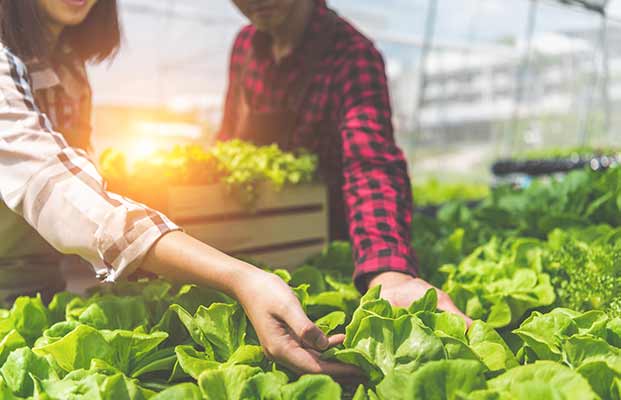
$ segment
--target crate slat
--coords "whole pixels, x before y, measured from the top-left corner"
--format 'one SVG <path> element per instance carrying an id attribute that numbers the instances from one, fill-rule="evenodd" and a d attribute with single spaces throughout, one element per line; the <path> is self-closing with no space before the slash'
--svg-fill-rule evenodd
<path id="1" fill-rule="evenodd" d="M 257 199 L 251 206 L 239 200 L 239 194 L 231 193 L 224 184 L 193 186 L 175 186 L 154 190 L 138 191 L 135 198 L 163 212 L 190 235 L 226 253 L 248 257 L 275 267 L 284 268 L 292 268 L 303 262 L 309 257 L 321 251 L 328 242 L 329 235 L 328 206 L 328 197 L 325 185 L 317 184 L 286 185 L 280 189 L 276 189 L 272 184 L 264 183 L 256 187 Z"/>
<path id="2" fill-rule="evenodd" d="M 288 185 L 279 190 L 268 184 L 262 184 L 257 187 L 257 201 L 252 206 L 253 210 L 249 210 L 248 205 L 242 203 L 234 193 L 230 193 L 224 185 L 193 186 L 180 186 L 170 188 L 168 192 L 168 216 L 175 220 L 182 220 L 203 217 L 237 214 L 267 209 L 291 208 L 304 206 L 327 207 L 327 196 L 325 187 L 319 184 L 297 185 Z"/>
<path id="3" fill-rule="evenodd" d="M 309 258 L 323 251 L 324 245 L 318 245 L 303 246 L 282 250 L 280 250 L 257 254 L 234 254 L 234 255 L 248 258 L 267 265 L 272 268 L 282 268 L 291 270 L 299 266 Z"/>
<path id="4" fill-rule="evenodd" d="M 261 216 L 228 221 L 197 223 L 182 225 L 188 234 L 225 252 L 231 252 L 246 251 L 250 249 L 266 247 L 289 243 L 320 239 L 324 241 L 328 238 L 325 233 L 328 228 L 324 210 L 316 212 Z"/>

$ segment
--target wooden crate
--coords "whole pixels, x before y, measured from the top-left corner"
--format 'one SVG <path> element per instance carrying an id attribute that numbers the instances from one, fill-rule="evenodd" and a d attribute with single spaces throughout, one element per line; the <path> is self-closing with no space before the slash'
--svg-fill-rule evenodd
<path id="1" fill-rule="evenodd" d="M 297 266 L 310 256 L 321 251 L 328 241 L 328 200 L 326 187 L 320 184 L 290 185 L 278 190 L 268 183 L 257 187 L 257 199 L 250 208 L 239 200 L 239 196 L 228 192 L 225 186 L 220 184 L 203 186 L 181 186 L 168 188 L 163 196 L 150 195 L 152 201 L 142 200 L 146 203 L 162 211 L 190 235 L 218 249 L 234 255 L 255 260 L 276 268 L 291 268 Z M 160 197 L 158 202 L 153 197 Z"/>

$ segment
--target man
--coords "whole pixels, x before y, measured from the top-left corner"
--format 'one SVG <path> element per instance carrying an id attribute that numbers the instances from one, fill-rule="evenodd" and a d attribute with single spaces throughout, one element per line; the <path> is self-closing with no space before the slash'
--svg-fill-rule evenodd
<path id="1" fill-rule="evenodd" d="M 219 139 L 241 138 L 261 145 L 278 143 L 285 151 L 303 147 L 319 154 L 321 173 L 330 190 L 331 239 L 350 239 L 353 244 L 356 268 L 353 281 L 361 292 L 377 285 L 382 285 L 382 296 L 398 306 L 407 306 L 432 286 L 418 278 L 413 251 L 410 245 L 410 230 L 412 205 L 410 183 L 404 158 L 394 141 L 389 98 L 383 60 L 380 54 L 371 42 L 328 8 L 324 0 L 232 0 L 251 23 L 240 32 L 233 46 L 224 116 Z M 439 308 L 463 315 L 445 294 L 439 291 Z"/>

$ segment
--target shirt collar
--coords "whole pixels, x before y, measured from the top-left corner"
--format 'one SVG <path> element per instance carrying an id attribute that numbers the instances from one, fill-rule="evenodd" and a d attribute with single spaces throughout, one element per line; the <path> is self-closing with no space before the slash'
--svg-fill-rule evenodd
<path id="1" fill-rule="evenodd" d="M 76 54 L 69 45 L 63 44 L 55 55 L 56 56 L 49 59 L 42 59 L 34 58 L 26 62 L 33 88 L 34 91 L 50 88 L 62 84 L 62 81 L 58 73 L 57 65 L 64 64 L 75 63 L 78 59 Z"/>
<path id="2" fill-rule="evenodd" d="M 313 11 L 308 27 L 307 27 L 300 43 L 292 53 L 291 56 L 302 53 L 310 45 L 315 34 L 321 31 L 322 27 L 322 17 L 329 11 L 325 0 L 314 0 L 315 5 Z M 256 57 L 264 59 L 271 57 L 271 47 L 272 39 L 266 32 L 257 31 L 256 32 L 252 39 L 252 44 Z"/>
<path id="3" fill-rule="evenodd" d="M 27 63 L 28 69 L 33 91 L 43 91 L 58 87 L 62 88 L 64 93 L 69 97 L 77 101 L 90 92 L 90 88 L 85 66 L 83 61 L 69 45 L 64 45 L 56 51 L 50 59 L 44 60 L 40 60 L 34 59 Z"/>

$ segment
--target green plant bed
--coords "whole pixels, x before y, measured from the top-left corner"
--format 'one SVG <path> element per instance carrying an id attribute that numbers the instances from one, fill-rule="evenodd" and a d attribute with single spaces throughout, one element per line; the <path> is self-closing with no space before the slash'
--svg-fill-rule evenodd
<path id="1" fill-rule="evenodd" d="M 323 357 L 358 366 L 365 377 L 360 385 L 339 384 L 326 375 L 297 375 L 265 357 L 249 321 L 236 301 L 218 292 L 191 285 L 174 285 L 161 280 L 129 282 L 99 288 L 85 298 L 61 292 L 46 306 L 39 298 L 19 297 L 10 310 L 0 310 L 0 398 L 5 399 L 313 399 L 572 399 L 618 399 L 621 392 L 621 310 L 619 306 L 621 270 L 621 170 L 614 169 L 598 175 L 582 170 L 567 175 L 563 180 L 537 183 L 523 191 L 498 187 L 474 209 L 457 202 L 443 206 L 435 218 L 416 215 L 413 224 L 413 238 L 422 275 L 444 289 L 461 309 L 475 320 L 468 329 L 462 319 L 437 309 L 437 294 L 432 290 L 406 308 L 395 308 L 380 297 L 380 288 L 373 288 L 361 297 L 352 284 L 352 252 L 348 243 L 336 242 L 293 272 L 273 271 L 292 287 L 308 315 L 328 334 L 345 333 L 344 343 L 323 353 Z"/>

